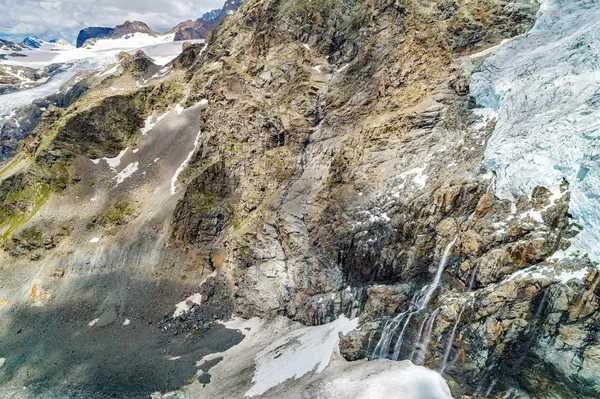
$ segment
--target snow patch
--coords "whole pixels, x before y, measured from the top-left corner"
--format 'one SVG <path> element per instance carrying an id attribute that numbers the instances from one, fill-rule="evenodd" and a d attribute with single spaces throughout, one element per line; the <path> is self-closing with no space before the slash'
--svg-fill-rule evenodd
<path id="1" fill-rule="evenodd" d="M 116 157 L 112 158 L 107 158 L 105 157 L 101 159 L 105 160 L 109 167 L 114 170 L 120 165 L 121 159 L 125 154 L 128 151 L 129 147 L 127 147 L 119 153 Z"/>
<path id="2" fill-rule="evenodd" d="M 101 73 L 99 76 L 100 77 L 111 75 L 118 71 L 118 70 L 120 63 L 117 63 L 117 64 Z"/>
<path id="3" fill-rule="evenodd" d="M 150 115 L 146 118 L 144 127 L 141 130 L 141 134 L 144 136 L 160 122 L 169 112 L 170 111 L 166 111 L 166 112 L 157 117 L 155 121 L 154 119 L 154 115 Z"/>
<path id="4" fill-rule="evenodd" d="M 416 185 L 421 189 L 425 188 L 427 179 L 427 175 L 424 175 L 423 172 L 426 168 L 427 164 L 423 165 L 425 166 L 414 168 L 401 174 L 400 173 L 400 177 L 405 180 L 400 186 L 399 188 L 402 189 L 404 188 L 409 176 L 412 176 L 412 182 Z"/>
<path id="5" fill-rule="evenodd" d="M 589 273 L 588 268 L 585 268 L 577 270 L 566 270 L 559 273 L 556 269 L 535 265 L 525 269 L 519 270 L 510 275 L 505 281 L 509 281 L 517 279 L 549 279 L 554 281 L 558 281 L 564 284 L 573 279 L 577 279 L 584 281 Z"/>
<path id="6" fill-rule="evenodd" d="M 191 305 L 188 305 L 188 302 L 199 305 L 202 303 L 202 294 L 198 293 L 195 293 L 183 301 L 177 304 L 176 305 L 176 309 L 173 315 L 173 317 L 178 317 L 190 311 L 190 309 Z"/>
<path id="7" fill-rule="evenodd" d="M 5 358 L 0 358 L 0 367 L 1 367 L 5 364 L 6 360 Z"/>
<path id="8" fill-rule="evenodd" d="M 256 369 L 252 381 L 254 385 L 245 393 L 246 397 L 261 395 L 269 389 L 278 385 L 289 379 L 297 379 L 312 371 L 319 373 L 323 371 L 329 363 L 333 353 L 338 350 L 339 333 L 346 334 L 358 327 L 358 319 L 349 320 L 344 315 L 335 321 L 324 325 L 318 326 L 301 328 L 277 340 L 259 352 L 255 358 Z"/>
<path id="9" fill-rule="evenodd" d="M 131 163 L 125 167 L 122 171 L 117 174 L 114 178 L 117 181 L 115 186 L 117 186 L 123 182 L 126 179 L 130 177 L 138 170 L 139 162 L 135 161 L 137 162 Z"/>
<path id="10" fill-rule="evenodd" d="M 95 237 L 93 238 L 88 242 L 93 243 L 97 243 L 101 240 L 99 239 L 101 238 Z"/>
<path id="11" fill-rule="evenodd" d="M 178 168 L 173 176 L 171 180 L 171 195 L 176 195 L 176 186 L 178 177 L 183 171 L 191 159 L 198 146 L 202 132 L 199 130 L 195 139 L 193 148 L 190 152 L 187 157 L 184 161 Z"/>
<path id="12" fill-rule="evenodd" d="M 564 284 L 573 279 L 577 279 L 583 281 L 587 276 L 589 272 L 587 269 L 580 269 L 582 270 L 572 271 L 565 271 L 560 274 L 555 278 L 560 281 Z"/>
<path id="13" fill-rule="evenodd" d="M 125 320 L 122 324 L 123 326 L 127 326 L 130 325 L 131 322 L 130 319 L 125 319 Z"/>
<path id="14" fill-rule="evenodd" d="M 88 323 L 88 326 L 92 327 L 93 326 L 100 320 L 97 318 Z"/>
<path id="15" fill-rule="evenodd" d="M 336 70 L 336 73 L 338 73 L 342 72 L 348 68 L 349 66 L 348 62 L 347 64 L 346 64 L 342 67 Z"/>

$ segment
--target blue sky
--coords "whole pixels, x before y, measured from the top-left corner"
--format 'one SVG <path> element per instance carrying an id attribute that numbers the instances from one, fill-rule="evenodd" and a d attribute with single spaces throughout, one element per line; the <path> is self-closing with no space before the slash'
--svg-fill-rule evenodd
<path id="1" fill-rule="evenodd" d="M 105 26 L 112 27 L 122 23 L 127 20 L 139 20 L 145 22 L 153 29 L 160 32 L 167 31 L 178 23 L 188 19 L 196 19 L 209 10 L 222 7 L 224 0 L 85 0 L 60 1 L 46 0 L 41 1 L 33 0 L 0 0 L 0 37 L 7 39 L 21 39 L 29 35 L 35 35 L 46 40 L 61 37 L 73 42 L 80 29 L 90 26 Z"/>

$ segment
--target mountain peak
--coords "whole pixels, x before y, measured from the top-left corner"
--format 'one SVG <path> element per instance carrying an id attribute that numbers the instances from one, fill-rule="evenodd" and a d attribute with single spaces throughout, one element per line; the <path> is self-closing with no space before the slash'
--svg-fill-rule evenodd
<path id="1" fill-rule="evenodd" d="M 34 49 L 40 48 L 45 42 L 37 37 L 32 35 L 33 36 L 29 36 L 20 43 L 24 46 Z"/>
<path id="2" fill-rule="evenodd" d="M 103 27 L 89 27 L 84 29 L 79 32 L 76 45 L 78 47 L 82 47 L 88 39 L 100 39 L 107 38 L 114 39 L 122 37 L 129 34 L 138 33 L 144 33 L 153 36 L 158 36 L 158 33 L 149 28 L 147 24 L 141 21 L 135 21 L 126 20 L 124 23 L 113 28 Z"/>
<path id="3" fill-rule="evenodd" d="M 243 4 L 244 0 L 226 0 L 222 9 L 217 9 L 204 13 L 201 18 L 194 21 L 190 20 L 180 23 L 170 31 L 167 33 L 175 33 L 174 41 L 200 39 L 204 39 L 210 31 L 217 28 L 226 17 L 230 15 Z"/>

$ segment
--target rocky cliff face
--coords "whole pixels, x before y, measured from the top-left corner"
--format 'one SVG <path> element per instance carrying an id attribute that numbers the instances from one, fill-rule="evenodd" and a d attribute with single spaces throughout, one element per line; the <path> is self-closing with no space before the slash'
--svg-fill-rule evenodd
<path id="1" fill-rule="evenodd" d="M 537 186 L 513 202 L 495 196 L 495 177 L 483 161 L 495 124 L 470 95 L 470 79 L 496 44 L 527 32 L 534 24 L 539 3 L 477 0 L 445 1 L 247 1 L 215 31 L 205 46 L 189 45 L 164 75 L 142 53 L 122 59 L 117 73 L 87 79 L 89 90 L 62 109 L 49 107 L 28 139 L 19 144 L 25 157 L 3 170 L 1 193 L 5 247 L 2 264 L 8 284 L 0 294 L 17 298 L 7 307 L 9 328 L 21 326 L 32 307 L 50 310 L 35 312 L 35 326 L 42 325 L 54 311 L 101 326 L 99 348 L 109 343 L 127 315 L 134 313 L 158 328 L 144 326 L 130 336 L 159 346 L 169 339 L 168 353 L 178 355 L 193 346 L 189 361 L 215 332 L 215 319 L 283 316 L 310 326 L 334 321 L 341 315 L 360 318 L 360 328 L 341 339 L 341 354 L 347 359 L 406 359 L 442 372 L 456 397 L 596 397 L 599 385 L 598 333 L 598 272 L 587 256 L 561 257 L 581 229 L 570 210 L 572 182 L 565 179 L 558 188 Z M 8 359 L 3 378 L 23 384 L 47 376 L 38 369 L 34 379 L 18 373 L 29 361 Z M 150 370 L 145 375 L 161 386 L 140 383 L 135 390 L 172 389 L 185 380 L 177 369 L 172 380 Z M 16 294 L 24 284 L 34 285 L 24 298 Z M 120 382 L 118 377 L 100 373 L 97 379 Z M 76 286 L 86 298 L 68 296 Z M 230 331 L 228 346 L 240 339 Z M 10 343 L 30 342 L 15 336 Z M 86 305 L 77 317 L 77 303 Z M 48 361 L 63 355 L 60 348 Z"/>
<path id="2" fill-rule="evenodd" d="M 85 42 L 89 39 L 100 39 L 108 37 L 113 28 L 106 27 L 89 27 L 81 30 L 78 35 L 76 41 L 76 47 L 78 48 L 83 46 Z"/>

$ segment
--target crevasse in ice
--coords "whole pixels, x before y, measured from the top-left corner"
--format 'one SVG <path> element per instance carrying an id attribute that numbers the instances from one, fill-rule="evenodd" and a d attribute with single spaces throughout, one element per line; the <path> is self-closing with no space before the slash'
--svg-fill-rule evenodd
<path id="1" fill-rule="evenodd" d="M 536 24 L 528 34 L 503 46 L 493 55 L 486 59 L 479 71 L 472 76 L 471 93 L 481 106 L 495 109 L 497 113 L 497 124 L 486 149 L 485 160 L 497 176 L 496 194 L 503 198 L 514 199 L 523 194 L 529 194 L 536 185 L 555 190 L 564 178 L 569 182 L 571 193 L 570 211 L 584 230 L 573 240 L 570 252 L 578 251 L 589 255 L 592 260 L 600 261 L 600 3 L 596 0 L 544 0 L 541 5 Z"/>

